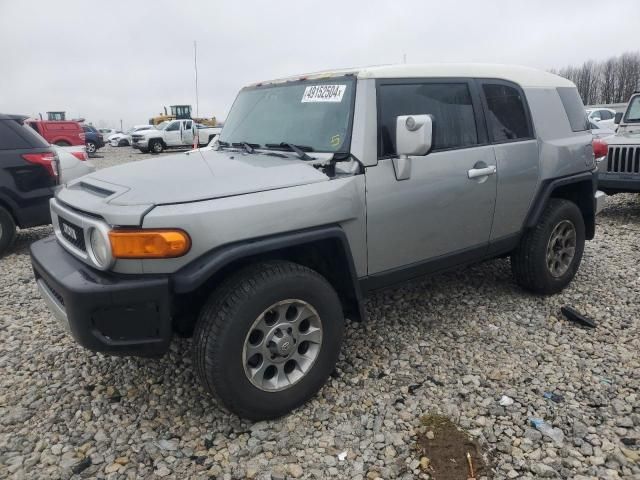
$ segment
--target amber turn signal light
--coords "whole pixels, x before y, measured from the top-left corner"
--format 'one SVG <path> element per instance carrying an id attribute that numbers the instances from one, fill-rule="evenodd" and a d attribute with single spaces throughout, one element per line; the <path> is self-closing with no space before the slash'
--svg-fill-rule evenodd
<path id="1" fill-rule="evenodd" d="M 181 230 L 133 230 L 123 229 L 109 231 L 109 236 L 113 257 L 117 258 L 126 259 L 165 258 L 173 258 L 181 256 L 187 253 L 191 246 L 191 240 L 187 233 Z"/>

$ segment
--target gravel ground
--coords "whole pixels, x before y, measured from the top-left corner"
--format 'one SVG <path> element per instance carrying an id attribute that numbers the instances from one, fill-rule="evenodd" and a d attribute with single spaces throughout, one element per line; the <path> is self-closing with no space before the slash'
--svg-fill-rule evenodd
<path id="1" fill-rule="evenodd" d="M 442 275 L 376 294 L 367 301 L 368 324 L 348 324 L 343 352 L 336 371 L 322 391 L 305 406 L 281 420 L 251 424 L 222 411 L 198 386 L 191 367 L 189 340 L 176 339 L 169 354 L 159 360 L 108 357 L 78 348 L 60 329 L 40 298 L 33 283 L 27 250 L 29 243 L 50 233 L 50 227 L 21 231 L 15 247 L 0 263 L 0 478 L 273 478 L 420 478 L 420 453 L 415 447 L 424 414 L 444 414 L 472 434 L 492 453 L 496 478 L 640 478 L 640 335 L 639 274 L 640 201 L 636 195 L 614 196 L 600 218 L 595 241 L 588 242 L 581 270 L 571 286 L 562 294 L 542 299 L 523 293 L 512 282 L 508 260 L 492 261 L 457 273 Z M 598 321 L 596 330 L 584 329 L 560 317 L 559 308 L 568 303 Z M 146 157 L 127 148 L 109 149 L 93 162 L 100 167 Z M 564 443 L 556 444 L 529 426 L 528 417 L 541 417 L 563 431 Z M 562 395 L 560 404 L 543 398 L 544 391 Z M 503 394 L 516 401 L 506 408 L 497 403 Z"/>

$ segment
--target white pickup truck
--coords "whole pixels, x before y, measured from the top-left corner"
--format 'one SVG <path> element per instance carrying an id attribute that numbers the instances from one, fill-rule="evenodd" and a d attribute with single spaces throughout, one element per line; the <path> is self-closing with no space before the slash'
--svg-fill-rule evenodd
<path id="1" fill-rule="evenodd" d="M 160 124 L 154 129 L 146 130 L 135 132 L 132 136 L 132 147 L 145 153 L 150 151 L 153 153 L 160 153 L 166 149 L 177 148 L 192 148 L 194 145 L 194 137 L 197 136 L 197 143 L 201 146 L 206 145 L 214 137 L 220 133 L 221 127 L 210 127 L 199 124 L 190 119 L 183 119 L 164 122 Z"/>

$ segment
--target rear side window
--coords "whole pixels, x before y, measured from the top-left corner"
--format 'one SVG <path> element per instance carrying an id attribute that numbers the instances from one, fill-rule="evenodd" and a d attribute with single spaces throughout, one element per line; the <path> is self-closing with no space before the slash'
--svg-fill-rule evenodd
<path id="1" fill-rule="evenodd" d="M 563 104 L 566 113 L 571 127 L 572 131 L 577 132 L 588 130 L 588 124 L 586 112 L 584 106 L 577 89 L 573 87 L 557 87 L 557 91 Z"/>
<path id="2" fill-rule="evenodd" d="M 31 128 L 15 120 L 0 120 L 0 150 L 26 149 L 48 147 L 49 145 L 42 137 Z"/>
<path id="3" fill-rule="evenodd" d="M 396 84 L 380 85 L 378 97 L 379 109 L 379 130 L 378 134 L 379 156 L 383 157 L 395 155 L 396 151 L 396 116 L 405 115 L 432 114 L 434 122 L 433 150 L 438 150 L 467 147 L 478 144 L 478 137 L 473 106 L 467 83 L 416 83 L 414 84 Z"/>
<path id="4" fill-rule="evenodd" d="M 483 83 L 483 91 L 487 105 L 487 124 L 491 140 L 496 143 L 508 142 L 533 138 L 532 131 L 522 94 L 519 89 L 503 84 L 499 84 Z"/>
<path id="5" fill-rule="evenodd" d="M 600 112 L 601 120 L 609 120 L 613 118 L 614 118 L 613 114 L 610 112 L 606 110 L 604 110 Z"/>

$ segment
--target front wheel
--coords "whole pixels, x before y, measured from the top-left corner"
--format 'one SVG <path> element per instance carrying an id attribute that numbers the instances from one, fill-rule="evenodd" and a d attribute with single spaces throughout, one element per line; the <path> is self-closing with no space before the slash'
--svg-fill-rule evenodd
<path id="1" fill-rule="evenodd" d="M 86 142 L 86 150 L 88 154 L 94 154 L 97 150 L 96 144 L 93 142 Z"/>
<path id="2" fill-rule="evenodd" d="M 162 141 L 158 140 L 155 140 L 151 142 L 150 147 L 149 147 L 152 153 L 158 154 L 163 152 L 164 148 Z"/>
<path id="3" fill-rule="evenodd" d="M 320 389 L 333 370 L 339 354 L 344 328 L 344 317 L 338 296 L 326 279 L 311 269 L 294 263 L 274 261 L 254 265 L 239 271 L 214 292 L 201 311 L 194 334 L 194 362 L 197 373 L 204 387 L 217 398 L 226 408 L 242 417 L 254 420 L 263 420 L 279 417 L 302 405 Z"/>
<path id="4" fill-rule="evenodd" d="M 533 228 L 525 233 L 518 246 L 511 256 L 511 266 L 516 282 L 522 287 L 535 293 L 544 294 L 551 294 L 558 293 L 566 287 L 574 277 L 580 265 L 585 243 L 585 228 L 582 213 L 576 204 L 568 200 L 552 198 L 545 209 L 538 224 Z"/>

